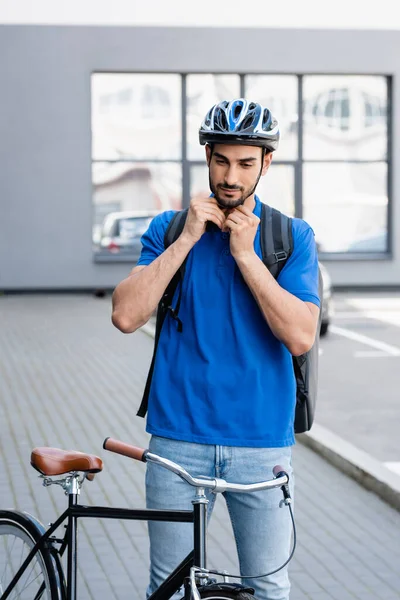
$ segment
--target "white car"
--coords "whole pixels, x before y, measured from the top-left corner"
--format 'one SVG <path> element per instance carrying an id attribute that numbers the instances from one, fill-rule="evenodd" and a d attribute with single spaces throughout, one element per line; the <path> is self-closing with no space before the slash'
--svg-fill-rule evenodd
<path id="1" fill-rule="evenodd" d="M 99 249 L 98 253 L 112 255 L 128 255 L 132 261 L 139 259 L 141 248 L 141 237 L 148 227 L 152 219 L 159 212 L 150 210 L 148 211 L 125 211 L 109 213 L 104 220 L 100 234 Z"/>

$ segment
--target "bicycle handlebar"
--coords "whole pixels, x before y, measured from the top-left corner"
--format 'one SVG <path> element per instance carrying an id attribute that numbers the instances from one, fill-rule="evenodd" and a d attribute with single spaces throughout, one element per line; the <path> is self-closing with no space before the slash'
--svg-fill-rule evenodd
<path id="1" fill-rule="evenodd" d="M 112 452 L 126 456 L 133 459 L 141 461 L 146 462 L 146 456 L 147 450 L 137 447 L 131 445 L 115 439 L 108 437 L 103 441 L 103 448 Z"/>
<path id="2" fill-rule="evenodd" d="M 104 449 L 144 462 L 151 462 L 159 465 L 175 473 L 194 487 L 209 489 L 216 493 L 228 491 L 235 492 L 253 492 L 268 489 L 278 488 L 288 484 L 289 478 L 282 466 L 276 465 L 273 469 L 274 478 L 269 480 L 250 484 L 242 484 L 230 483 L 222 479 L 216 478 L 193 477 L 182 467 L 178 464 L 150 452 L 149 450 L 133 446 L 115 439 L 107 437 L 102 445 Z"/>

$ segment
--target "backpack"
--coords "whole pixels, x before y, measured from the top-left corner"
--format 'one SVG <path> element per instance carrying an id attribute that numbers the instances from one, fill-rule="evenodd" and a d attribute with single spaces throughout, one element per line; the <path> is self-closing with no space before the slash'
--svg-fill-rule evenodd
<path id="1" fill-rule="evenodd" d="M 316 338 L 313 346 L 308 352 L 300 356 L 292 356 L 296 387 L 296 401 L 294 425 L 295 434 L 309 431 L 313 423 L 317 396 L 319 345 L 319 336 L 322 314 L 320 309 Z M 276 279 L 293 251 L 292 226 L 292 219 L 279 211 L 265 204 L 262 204 L 260 223 L 260 237 L 262 256 L 262 261 Z M 172 302 L 175 291 L 184 278 L 186 258 L 165 290 L 158 306 L 156 322 L 154 350 L 142 400 L 137 415 L 142 417 L 146 416 L 150 389 L 158 343 L 163 323 L 168 314 L 177 321 L 177 330 L 182 333 L 183 327 L 178 315 L 181 301 L 182 285 L 180 285 L 176 306 L 172 308 Z M 181 234 L 186 220 L 188 208 L 174 214 L 166 230 L 164 238 L 164 248 L 168 248 Z M 319 295 L 322 303 L 323 292 L 321 272 L 319 268 Z"/>

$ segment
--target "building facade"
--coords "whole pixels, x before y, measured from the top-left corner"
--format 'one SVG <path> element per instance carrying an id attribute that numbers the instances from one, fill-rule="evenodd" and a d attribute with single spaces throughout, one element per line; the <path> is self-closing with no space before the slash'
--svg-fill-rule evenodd
<path id="1" fill-rule="evenodd" d="M 336 287 L 394 287 L 400 285 L 400 212 L 400 186 L 397 175 L 400 158 L 398 107 L 400 31 L 375 31 L 161 27 L 133 27 L 8 25 L 0 27 L 0 290 L 83 289 L 113 288 L 135 265 L 141 234 L 157 211 L 186 206 L 194 193 L 208 192 L 208 173 L 196 132 L 207 109 L 215 102 L 240 96 L 266 104 L 280 120 L 281 143 L 268 174 L 259 182 L 259 198 L 289 214 L 305 218 L 314 229 L 321 255 Z"/>

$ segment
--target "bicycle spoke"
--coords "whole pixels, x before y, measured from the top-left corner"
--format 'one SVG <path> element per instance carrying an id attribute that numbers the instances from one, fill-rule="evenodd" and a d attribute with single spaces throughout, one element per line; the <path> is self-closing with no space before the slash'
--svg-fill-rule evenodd
<path id="1" fill-rule="evenodd" d="M 39 576 L 40 575 L 36 575 L 30 582 L 29 579 L 29 578 L 31 574 L 34 570 L 37 563 L 36 561 L 32 561 L 32 564 L 29 572 L 26 576 L 26 583 L 21 590 L 19 597 L 21 596 L 22 592 L 28 588 Z"/>
<path id="2" fill-rule="evenodd" d="M 11 552 L 8 548 L 7 539 L 4 540 L 4 548 L 8 559 L 5 563 L 4 570 L 0 580 L 1 582 L 5 581 L 5 577 L 7 569 L 8 564 L 9 566 L 11 554 L 16 541 L 16 536 L 13 536 L 13 544 L 11 550 Z M 2 593 L 5 588 L 2 587 Z"/>

